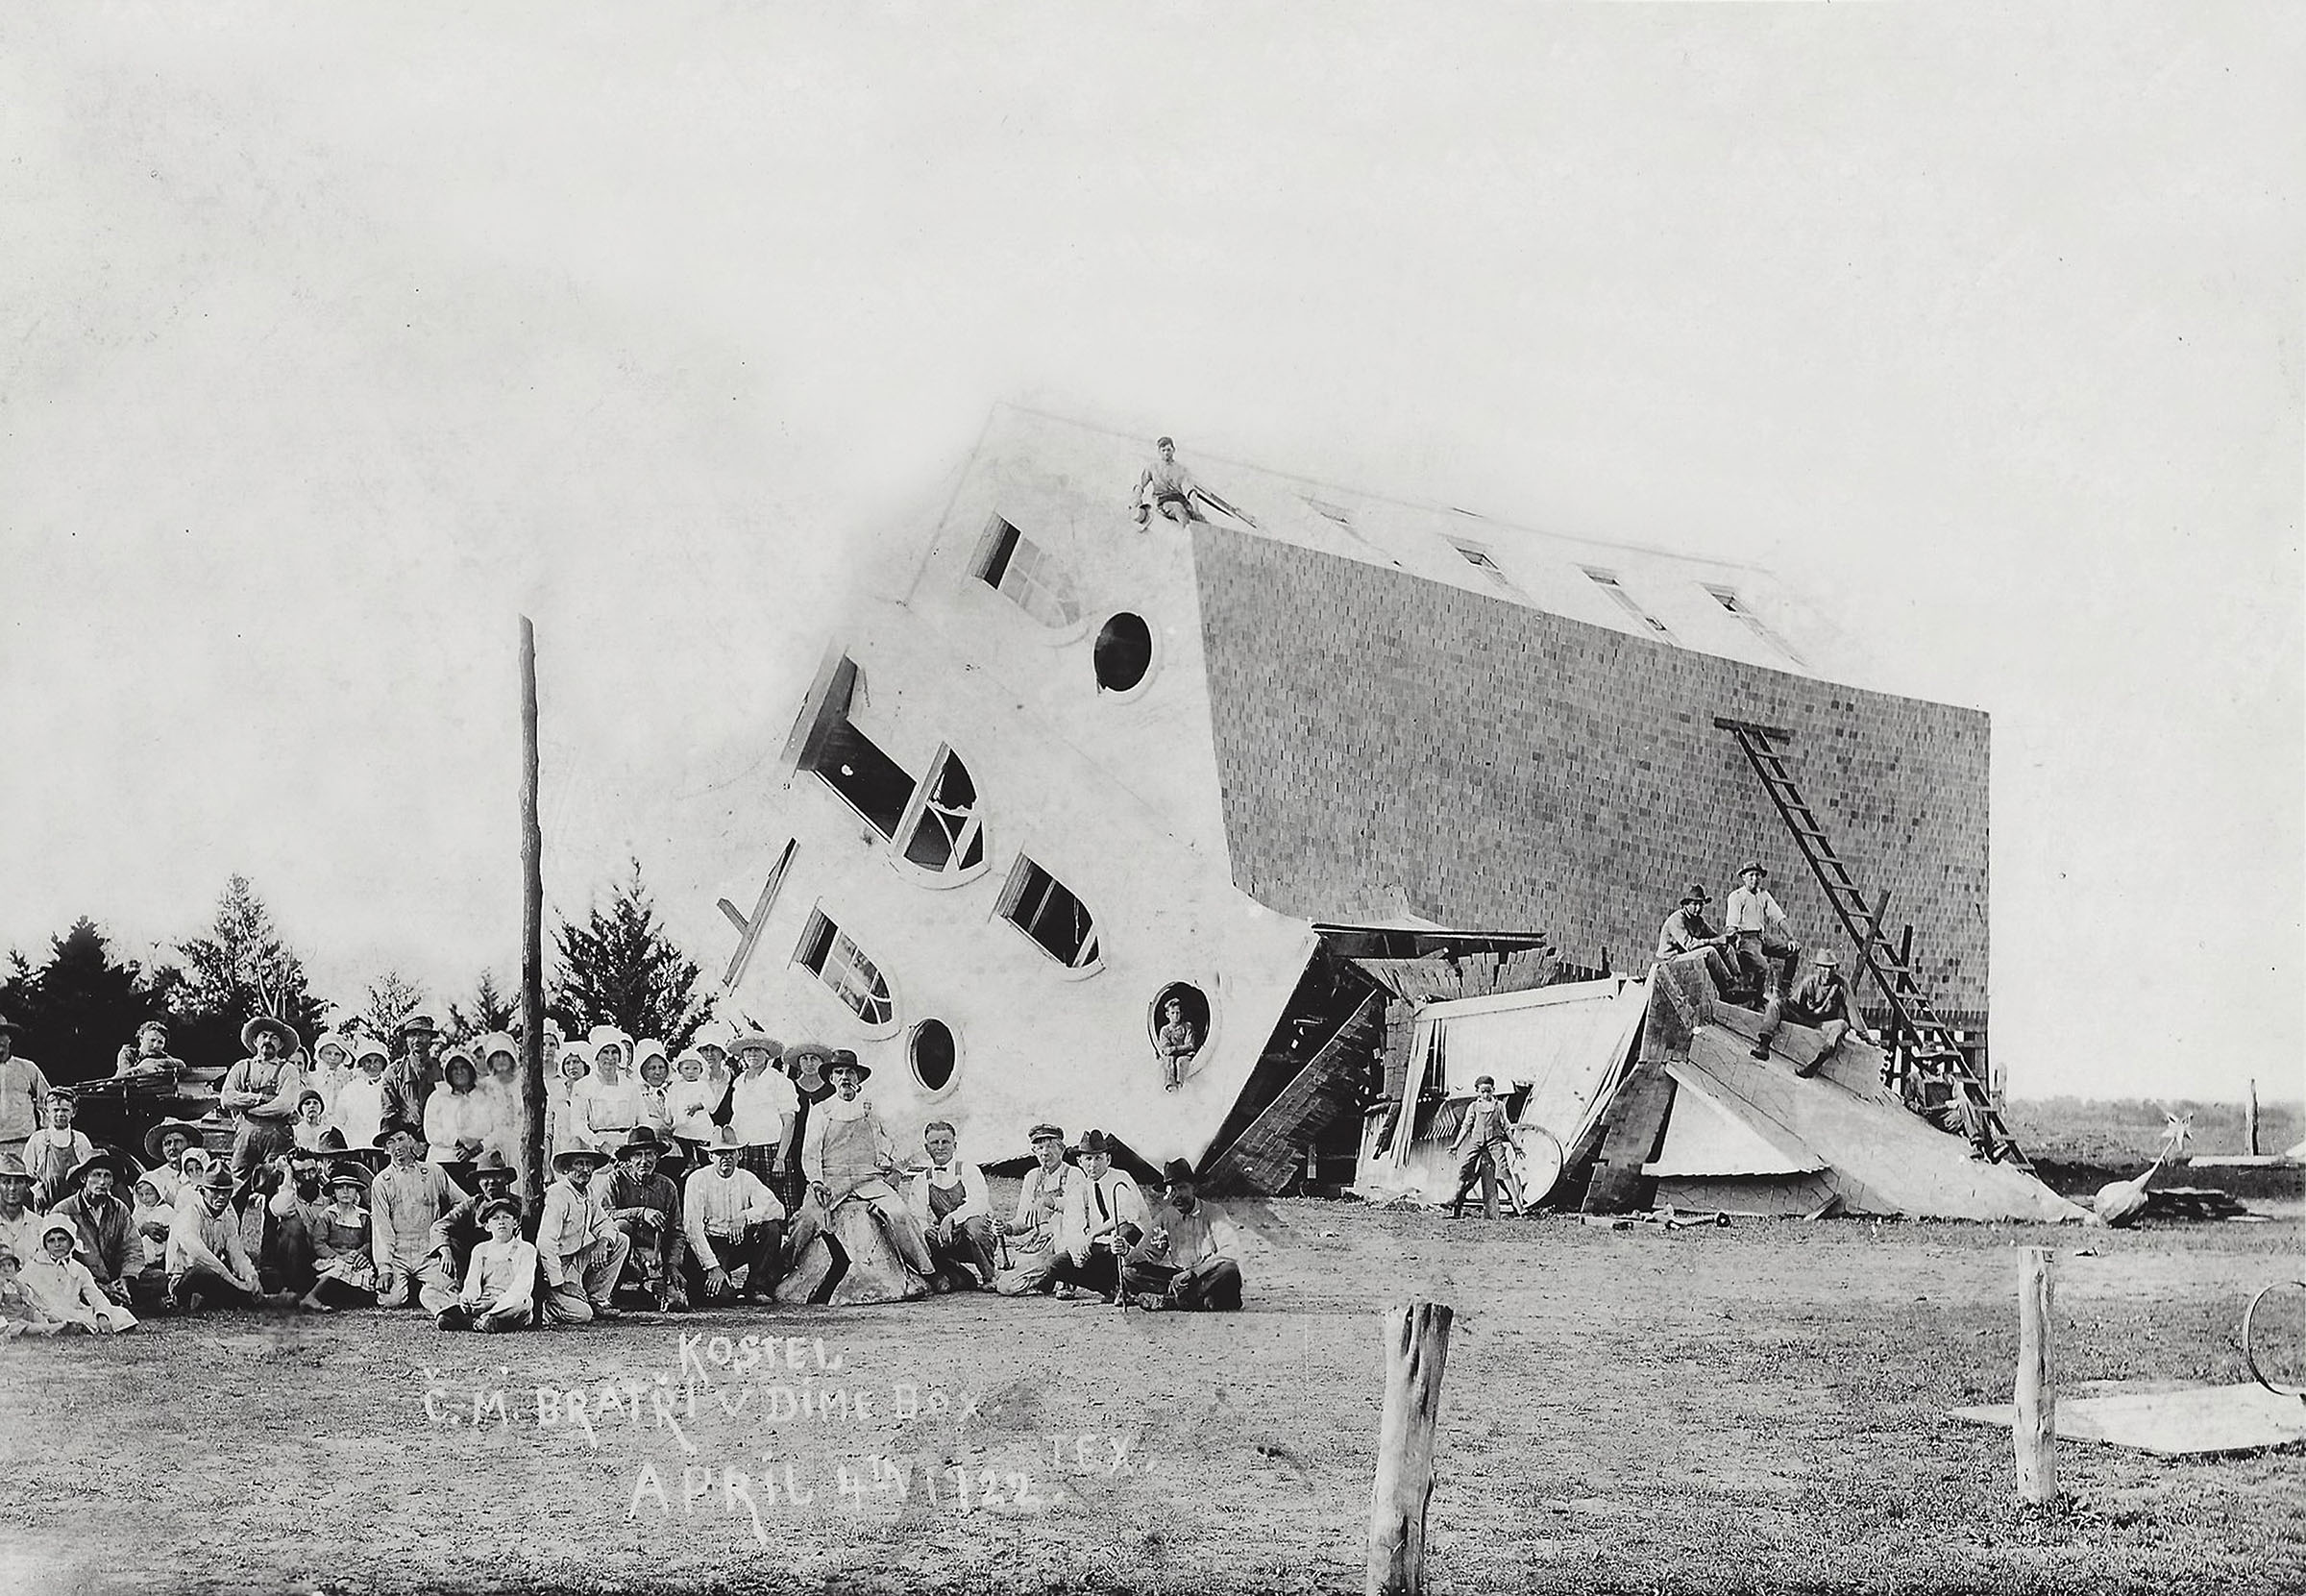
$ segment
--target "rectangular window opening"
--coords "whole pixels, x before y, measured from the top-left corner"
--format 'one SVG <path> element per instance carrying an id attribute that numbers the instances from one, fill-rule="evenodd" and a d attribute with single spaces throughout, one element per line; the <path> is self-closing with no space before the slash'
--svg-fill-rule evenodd
<path id="1" fill-rule="evenodd" d="M 1596 568 L 1582 568 L 1586 576 L 1611 599 L 1627 615 L 1640 623 L 1650 633 L 1669 642 L 1677 641 L 1669 627 L 1640 605 L 1625 589 L 1614 573 Z"/>
<path id="2" fill-rule="evenodd" d="M 1096 963 L 1100 954 L 1092 916 L 1074 895 L 1035 863 L 1020 854 L 1004 889 L 997 913 L 1021 930 L 1053 958 L 1071 969 L 1088 969 Z"/>
<path id="3" fill-rule="evenodd" d="M 1730 613 L 1777 651 L 1806 671 L 1807 666 L 1802 655 L 1740 600 L 1734 589 L 1707 586 L 1706 591 Z"/>
<path id="4" fill-rule="evenodd" d="M 844 658 L 832 675 L 801 748 L 797 767 L 816 774 L 885 839 L 893 839 L 914 793 L 915 779 L 847 719 L 861 677 L 854 662 Z"/>
<path id="5" fill-rule="evenodd" d="M 1520 590 L 1498 565 L 1488 549 L 1481 544 L 1452 540 L 1451 545 L 1468 564 L 1481 571 L 1502 591 L 1517 598 L 1524 597 Z"/>

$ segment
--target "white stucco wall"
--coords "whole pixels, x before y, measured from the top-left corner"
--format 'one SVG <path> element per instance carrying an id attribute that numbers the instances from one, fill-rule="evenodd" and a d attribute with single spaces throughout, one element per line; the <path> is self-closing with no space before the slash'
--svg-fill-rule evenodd
<path id="1" fill-rule="evenodd" d="M 900 605 L 867 604 L 845 641 L 864 678 L 850 719 L 919 781 L 943 744 L 959 753 L 978 789 L 988 858 L 981 872 L 959 886 L 932 886 L 816 775 L 772 767 L 731 798 L 757 861 L 722 888 L 748 914 L 787 836 L 799 843 L 732 1004 L 786 1042 L 808 1037 L 854 1049 L 874 1071 L 869 1090 L 899 1136 L 910 1142 L 928 1118 L 954 1119 L 968 1154 L 982 1161 L 1025 1154 L 1027 1127 L 1053 1118 L 1072 1137 L 1091 1124 L 1119 1136 L 1145 1158 L 1200 1157 L 1246 1081 L 1316 942 L 1308 923 L 1267 911 L 1232 888 L 1222 849 L 1194 849 L 1171 835 L 1162 816 L 1073 749 L 1000 678 L 944 651 L 944 638 Z M 1094 916 L 1102 957 L 1093 973 L 1067 970 L 994 912 L 1011 866 L 1021 849 L 1076 894 Z M 894 1024 L 872 1030 L 795 956 L 812 911 L 822 907 L 889 979 L 897 1011 Z M 1213 1030 L 1183 1091 L 1165 1093 L 1145 1022 L 1154 994 L 1172 980 L 1191 981 L 1211 997 Z M 959 1041 L 959 1068 L 943 1093 L 922 1090 L 906 1058 L 910 1028 L 928 1017 L 944 1020 Z M 1140 730 L 1136 758 L 1173 759 L 1182 730 L 1158 721 Z M 734 931 L 713 957 L 734 949 Z"/>

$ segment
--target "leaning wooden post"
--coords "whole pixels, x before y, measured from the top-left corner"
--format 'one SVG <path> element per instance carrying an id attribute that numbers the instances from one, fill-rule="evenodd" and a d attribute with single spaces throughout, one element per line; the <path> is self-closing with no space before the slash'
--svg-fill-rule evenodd
<path id="1" fill-rule="evenodd" d="M 2052 1256 L 2047 1248 L 2026 1248 L 2020 1258 L 2020 1351 L 2016 1374 L 2014 1436 L 2017 1490 L 2020 1502 L 2029 1505 L 2048 1504 L 2057 1494 L 2054 1464 L 2056 1390 L 2049 1327 L 2054 1304 Z"/>
<path id="2" fill-rule="evenodd" d="M 538 714 L 533 624 L 525 615 L 520 621 L 524 760 L 521 801 L 524 892 L 522 992 L 524 1025 L 522 1044 L 522 1118 L 519 1147 L 520 1180 L 529 1201 L 527 1228 L 531 1234 L 541 1212 L 546 1167 L 545 1146 L 546 1096 L 543 1057 L 544 1015 L 542 966 L 542 900 Z"/>
<path id="3" fill-rule="evenodd" d="M 1424 1562 L 1427 1510 L 1434 1486 L 1435 1438 L 1453 1313 L 1448 1305 L 1414 1301 L 1386 1314 L 1385 1391 L 1372 1504 L 1366 1590 L 1369 1596 L 1423 1596 L 1426 1586 Z"/>
<path id="4" fill-rule="evenodd" d="M 2260 1115 L 2254 1078 L 2248 1080 L 2248 1089 L 2245 1117 L 2246 1151 L 2249 1156 L 2255 1157 L 2260 1155 Z"/>

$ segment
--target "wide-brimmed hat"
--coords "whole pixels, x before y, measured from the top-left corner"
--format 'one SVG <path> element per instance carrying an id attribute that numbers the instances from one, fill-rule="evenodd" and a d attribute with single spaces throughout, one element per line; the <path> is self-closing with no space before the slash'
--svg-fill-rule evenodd
<path id="1" fill-rule="evenodd" d="M 19 1035 L 24 1034 L 24 1028 L 14 1020 L 5 1014 L 0 1014 L 0 1031 L 13 1035 Z"/>
<path id="2" fill-rule="evenodd" d="M 635 1125 L 626 1131 L 623 1140 L 615 1150 L 615 1156 L 620 1159 L 629 1153 L 644 1150 L 664 1154 L 668 1149 L 651 1125 Z"/>
<path id="3" fill-rule="evenodd" d="M 404 1119 L 393 1117 L 381 1120 L 373 1145 L 380 1148 L 388 1148 L 391 1140 L 394 1136 L 405 1132 L 421 1142 L 424 1136 L 421 1128 Z"/>
<path id="4" fill-rule="evenodd" d="M 871 1069 L 862 1062 L 852 1049 L 837 1049 L 824 1067 L 824 1072 L 828 1077 L 833 1070 L 840 1068 L 849 1068 L 857 1071 L 861 1079 L 871 1077 Z"/>
<path id="5" fill-rule="evenodd" d="M 1181 1159 L 1172 1159 L 1164 1165 L 1163 1179 L 1165 1185 L 1174 1186 L 1181 1183 L 1197 1184 L 1198 1178 L 1190 1163 Z"/>
<path id="6" fill-rule="evenodd" d="M 341 1131 L 333 1126 L 324 1128 L 318 1142 L 317 1151 L 326 1154 L 333 1153 L 340 1154 L 350 1151 Z"/>
<path id="7" fill-rule="evenodd" d="M 1111 1155 L 1111 1144 L 1104 1132 L 1098 1129 L 1088 1129 L 1082 1135 L 1078 1143 L 1078 1151 L 1083 1154 L 1098 1154 Z"/>
<path id="8" fill-rule="evenodd" d="M 391 1055 L 388 1047 L 374 1038 L 361 1038 L 351 1046 L 351 1062 L 356 1066 L 372 1056 L 384 1058 L 389 1065 Z"/>
<path id="9" fill-rule="evenodd" d="M 1686 886 L 1680 900 L 1682 904 L 1710 902 L 1710 897 L 1703 884 L 1693 882 Z"/>
<path id="10" fill-rule="evenodd" d="M 364 1195 L 372 1189 L 373 1179 L 366 1167 L 356 1160 L 348 1158 L 337 1161 L 330 1169 L 326 1184 L 331 1189 L 342 1184 L 350 1184 L 357 1187 Z"/>
<path id="11" fill-rule="evenodd" d="M 1047 1122 L 1042 1122 L 1034 1125 L 1028 1132 L 1028 1142 L 1034 1144 L 1045 1140 L 1064 1141 L 1064 1132 L 1058 1125 Z"/>
<path id="12" fill-rule="evenodd" d="M 156 1164 L 162 1162 L 160 1142 L 165 1134 L 173 1130 L 182 1133 L 197 1147 L 204 1142 L 205 1128 L 197 1122 L 173 1118 L 163 1120 L 148 1129 L 143 1139 L 143 1145 L 151 1161 Z"/>
<path id="13" fill-rule="evenodd" d="M 74 1166 L 67 1175 L 67 1185 L 76 1190 L 81 1186 L 86 1174 L 97 1168 L 110 1168 L 114 1172 L 116 1180 L 123 1185 L 133 1182 L 138 1172 L 133 1163 L 111 1148 L 100 1148 Z"/>
<path id="14" fill-rule="evenodd" d="M 521 1044 L 510 1034 L 502 1030 L 481 1035 L 473 1045 L 478 1058 L 483 1068 L 494 1054 L 503 1051 L 518 1060 L 522 1055 Z"/>
<path id="15" fill-rule="evenodd" d="M 16 1152 L 0 1153 L 0 1180 L 16 1179 L 31 1182 L 36 1178 Z"/>
<path id="16" fill-rule="evenodd" d="M 508 1215 L 517 1221 L 522 1217 L 522 1205 L 518 1200 L 510 1197 L 502 1197 L 483 1204 L 477 1217 L 483 1223 L 500 1213 Z"/>
<path id="17" fill-rule="evenodd" d="M 1758 872 L 1766 877 L 1769 873 L 1766 868 L 1758 861 L 1750 861 L 1741 866 L 1738 872 L 1740 876 L 1749 872 Z"/>
<path id="18" fill-rule="evenodd" d="M 400 1022 L 397 1034 L 405 1037 L 414 1034 L 437 1034 L 437 1026 L 431 1016 L 420 1012 L 410 1014 Z"/>
<path id="19" fill-rule="evenodd" d="M 551 1160 L 552 1167 L 557 1172 L 566 1162 L 580 1157 L 590 1161 L 597 1166 L 610 1161 L 608 1155 L 597 1146 L 581 1142 L 565 1142 L 553 1151 Z"/>
<path id="20" fill-rule="evenodd" d="M 588 1032 L 585 1041 L 596 1056 L 601 1046 L 613 1044 L 620 1046 L 628 1059 L 633 1051 L 633 1040 L 628 1033 L 612 1023 L 603 1023 L 593 1026 Z"/>
<path id="21" fill-rule="evenodd" d="M 1812 962 L 1819 967 L 1828 969 L 1837 969 L 1840 962 L 1835 952 L 1829 948 L 1820 948 L 1815 952 Z"/>
<path id="22" fill-rule="evenodd" d="M 725 1019 L 712 1019 L 700 1024 L 690 1040 L 690 1046 L 699 1048 L 706 1045 L 719 1046 L 725 1052 L 730 1050 L 731 1041 L 736 1034 L 735 1027 Z"/>
<path id="23" fill-rule="evenodd" d="M 732 1057 L 739 1057 L 748 1049 L 764 1050 L 770 1054 L 772 1063 L 788 1058 L 789 1051 L 780 1041 L 757 1029 L 750 1029 L 733 1036 L 722 1044 L 724 1053 Z"/>
<path id="24" fill-rule="evenodd" d="M 702 1142 L 702 1150 L 708 1156 L 723 1152 L 741 1152 L 744 1144 L 738 1141 L 728 1126 L 716 1125 L 711 1136 Z"/>
<path id="25" fill-rule="evenodd" d="M 233 1191 L 235 1183 L 230 1170 L 220 1163 L 212 1165 L 194 1188 L 206 1191 L 221 1191 L 229 1195 Z"/>
<path id="26" fill-rule="evenodd" d="M 782 1059 L 788 1073 L 798 1087 L 805 1091 L 815 1091 L 822 1086 L 824 1069 L 836 1056 L 835 1050 L 819 1043 L 801 1042 L 784 1048 Z"/>
<path id="27" fill-rule="evenodd" d="M 254 1053 L 257 1036 L 268 1031 L 281 1039 L 283 1052 L 294 1052 L 302 1045 L 300 1037 L 295 1029 L 284 1021 L 272 1016 L 258 1015 L 246 1021 L 240 1034 L 241 1046 Z"/>

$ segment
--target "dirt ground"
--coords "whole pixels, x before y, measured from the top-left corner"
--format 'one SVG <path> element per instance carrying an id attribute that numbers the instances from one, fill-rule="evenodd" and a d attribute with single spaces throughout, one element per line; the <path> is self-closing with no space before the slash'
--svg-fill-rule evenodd
<path id="1" fill-rule="evenodd" d="M 2269 1280 L 2306 1278 L 2306 1222 L 2129 1232 L 1759 1220 L 1671 1235 L 1604 1233 L 1560 1216 L 1489 1222 L 1296 1200 L 1235 1211 L 1254 1227 L 1247 1313 L 1156 1316 L 1092 1304 L 959 1297 L 878 1309 L 704 1314 L 494 1338 L 441 1335 L 414 1312 L 310 1317 L 251 1312 L 159 1323 L 117 1341 L 13 1342 L 0 1352 L 0 1590 L 880 1590 L 1358 1591 L 1380 1395 L 1379 1310 L 1414 1293 L 1455 1305 L 1431 1532 L 1435 1588 L 1443 1591 L 2278 1591 L 2306 1584 L 2306 1454 L 2176 1462 L 2070 1442 L 2058 1458 L 2067 1505 L 2029 1516 L 2011 1505 L 2009 1436 L 1945 1419 L 1947 1407 L 2008 1399 L 2015 1350 L 2014 1247 L 2055 1245 L 2060 1261 L 2056 1348 L 2063 1381 L 2242 1379 L 2235 1335 L 2247 1294 Z M 2306 1371 L 2306 1292 L 2268 1344 Z"/>

